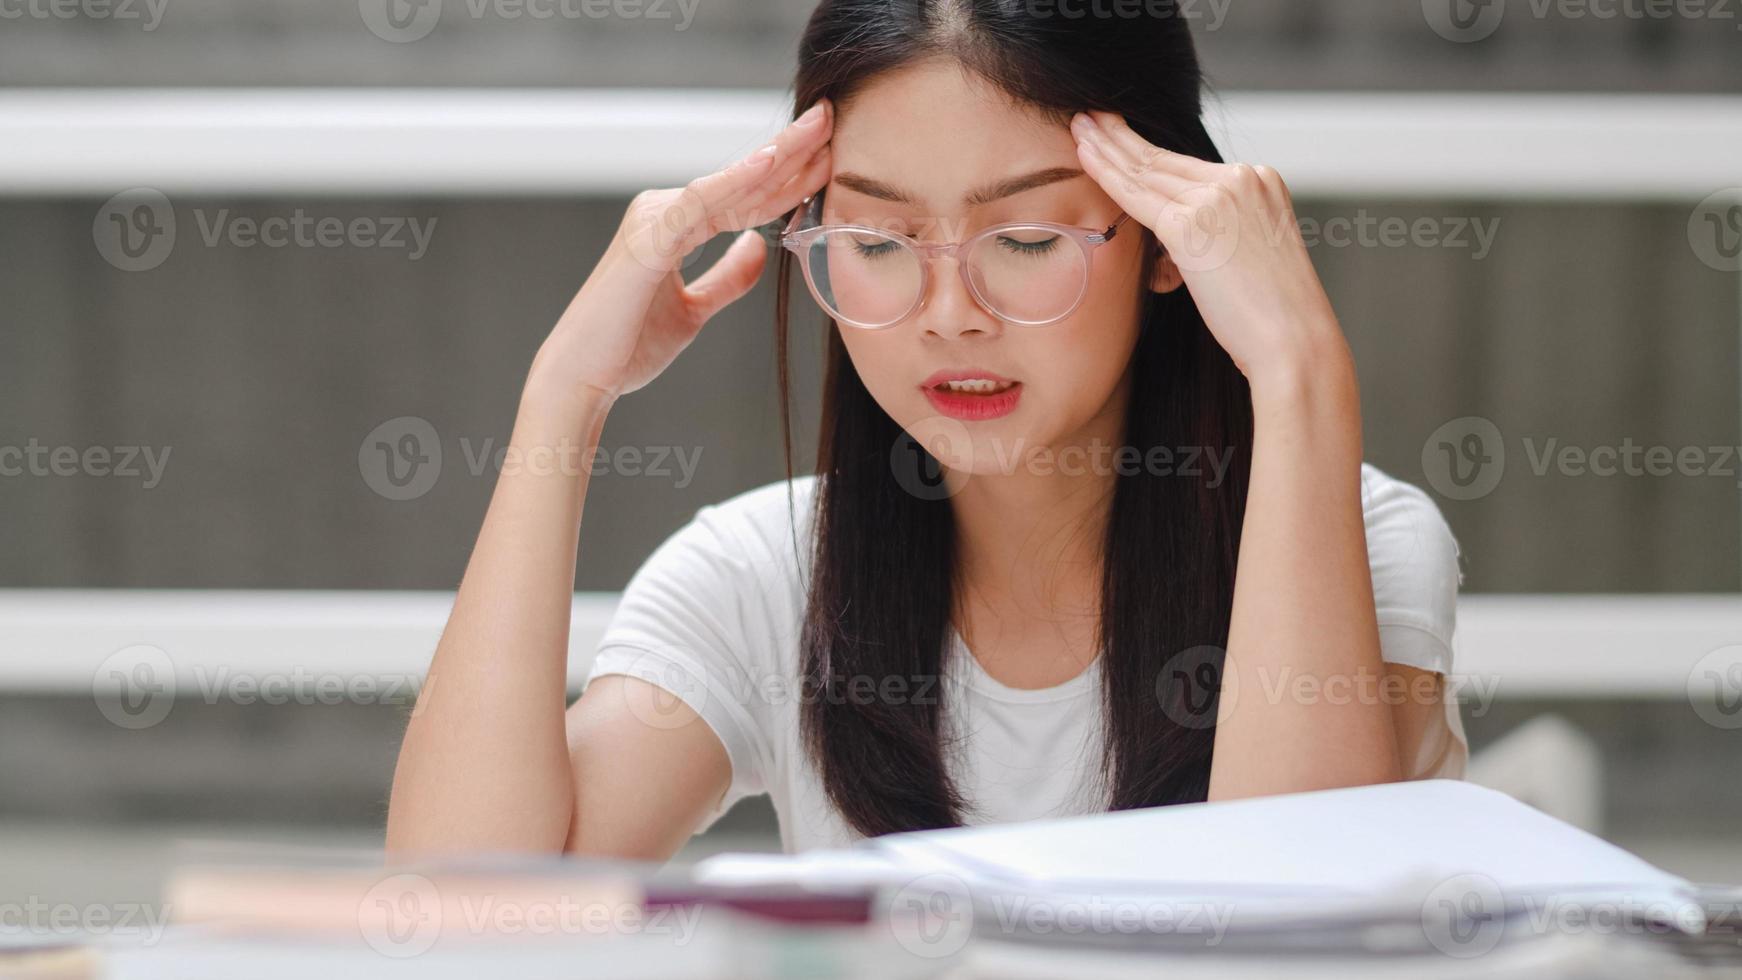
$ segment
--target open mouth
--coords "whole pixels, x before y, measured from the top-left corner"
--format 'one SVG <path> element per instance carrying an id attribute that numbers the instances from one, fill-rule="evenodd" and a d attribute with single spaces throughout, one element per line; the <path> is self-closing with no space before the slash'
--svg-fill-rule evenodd
<path id="1" fill-rule="evenodd" d="M 935 408 L 946 416 L 963 421 L 988 421 L 1012 414 L 1021 400 L 1022 383 L 987 372 L 961 371 L 957 372 L 941 372 L 926 381 L 922 389 Z"/>
<path id="2" fill-rule="evenodd" d="M 977 380 L 948 381 L 933 387 L 939 390 L 960 394 L 979 395 L 985 396 L 1001 394 L 1016 387 L 1017 382 L 983 379 Z"/>

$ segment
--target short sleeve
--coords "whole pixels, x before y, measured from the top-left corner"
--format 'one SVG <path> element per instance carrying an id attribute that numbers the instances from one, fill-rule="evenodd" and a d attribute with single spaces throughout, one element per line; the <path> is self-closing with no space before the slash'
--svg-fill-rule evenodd
<path id="1" fill-rule="evenodd" d="M 1461 777 L 1468 750 L 1454 689 L 1454 643 L 1458 592 L 1463 580 L 1460 549 L 1438 507 L 1426 493 L 1371 466 L 1362 467 L 1363 505 L 1382 660 L 1441 675 L 1443 709 L 1421 735 L 1417 758 L 1407 761 L 1410 778 Z"/>
<path id="2" fill-rule="evenodd" d="M 1383 660 L 1447 675 L 1451 675 L 1458 589 L 1462 581 L 1459 548 L 1439 509 L 1424 492 L 1368 466 L 1363 468 L 1363 508 Z"/>
<path id="3" fill-rule="evenodd" d="M 588 679 L 614 674 L 633 676 L 661 688 L 690 706 L 719 738 L 731 763 L 731 782 L 718 807 L 706 815 L 696 831 L 705 830 L 742 798 L 766 792 L 771 759 L 768 740 L 753 710 L 753 693 L 768 671 L 766 642 L 755 635 L 763 616 L 754 566 L 744 555 L 717 506 L 705 507 L 656 549 L 632 577 L 599 644 Z"/>

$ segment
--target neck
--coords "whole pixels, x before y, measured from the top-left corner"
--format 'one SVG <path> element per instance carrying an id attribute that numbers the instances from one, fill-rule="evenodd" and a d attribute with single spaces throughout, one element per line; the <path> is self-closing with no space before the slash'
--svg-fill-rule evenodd
<path id="1" fill-rule="evenodd" d="M 1054 621 L 1098 615 L 1104 544 L 1117 473 L 1115 452 L 1124 434 L 1125 393 L 1123 384 L 1098 415 L 1066 441 L 1044 447 L 1019 446 L 1011 454 L 1019 463 L 1008 471 L 968 477 L 951 499 L 955 520 L 959 568 L 965 601 L 1018 618 Z"/>

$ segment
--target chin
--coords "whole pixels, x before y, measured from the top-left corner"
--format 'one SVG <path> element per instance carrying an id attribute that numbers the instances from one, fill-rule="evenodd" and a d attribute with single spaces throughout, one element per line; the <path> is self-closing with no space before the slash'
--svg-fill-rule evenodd
<path id="1" fill-rule="evenodd" d="M 965 421 L 930 413 L 903 427 L 905 431 L 948 470 L 978 477 L 1009 476 L 1021 472 L 1026 460 L 1048 444 L 1053 433 L 1036 431 L 1020 414 L 992 421 Z"/>

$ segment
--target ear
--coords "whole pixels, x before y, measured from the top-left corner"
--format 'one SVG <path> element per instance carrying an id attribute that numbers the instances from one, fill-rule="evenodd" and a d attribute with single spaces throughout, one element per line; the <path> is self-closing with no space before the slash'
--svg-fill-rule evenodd
<path id="1" fill-rule="evenodd" d="M 1155 263 L 1152 273 L 1150 287 L 1153 292 L 1163 294 L 1170 293 L 1184 285 L 1183 275 L 1169 253 L 1163 248 Z"/>

